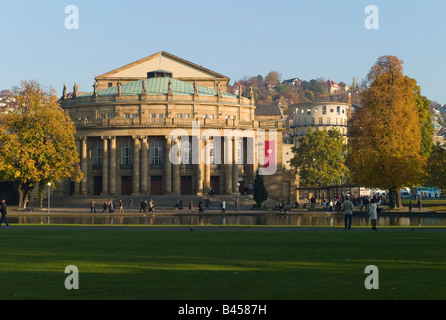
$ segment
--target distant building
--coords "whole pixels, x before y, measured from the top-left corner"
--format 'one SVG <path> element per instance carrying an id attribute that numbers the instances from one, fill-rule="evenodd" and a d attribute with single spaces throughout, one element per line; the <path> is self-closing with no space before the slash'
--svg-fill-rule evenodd
<path id="1" fill-rule="evenodd" d="M 306 134 L 310 130 L 318 130 L 334 128 L 338 129 L 341 134 L 345 137 L 347 137 L 348 119 L 352 106 L 346 103 L 332 102 L 313 102 L 311 103 L 302 103 L 290 106 L 293 111 L 292 115 L 293 121 L 290 126 L 292 130 L 292 134 L 294 138 L 294 143 L 296 144 L 298 138 Z"/>
<path id="2" fill-rule="evenodd" d="M 343 82 L 337 83 L 332 80 L 328 80 L 327 82 L 328 86 L 328 90 L 330 94 L 342 91 L 344 92 L 350 90 L 350 86 L 349 86 Z"/>
<path id="3" fill-rule="evenodd" d="M 291 78 L 293 79 L 284 80 L 283 83 L 287 84 L 293 87 L 296 87 L 300 85 L 302 81 L 298 78 Z"/>

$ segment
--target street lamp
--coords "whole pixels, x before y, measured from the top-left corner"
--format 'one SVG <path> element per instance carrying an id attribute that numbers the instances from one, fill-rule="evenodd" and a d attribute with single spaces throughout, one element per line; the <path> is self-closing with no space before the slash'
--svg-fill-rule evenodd
<path id="1" fill-rule="evenodd" d="M 50 191 L 51 183 L 49 182 L 47 183 L 48 189 L 48 213 L 50 213 Z"/>

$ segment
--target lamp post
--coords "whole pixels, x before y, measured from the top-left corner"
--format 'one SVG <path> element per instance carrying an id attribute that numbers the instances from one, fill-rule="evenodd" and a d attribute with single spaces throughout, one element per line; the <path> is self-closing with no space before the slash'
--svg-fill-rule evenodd
<path id="1" fill-rule="evenodd" d="M 50 213 L 50 191 L 51 183 L 49 182 L 47 183 L 48 189 L 48 213 Z"/>

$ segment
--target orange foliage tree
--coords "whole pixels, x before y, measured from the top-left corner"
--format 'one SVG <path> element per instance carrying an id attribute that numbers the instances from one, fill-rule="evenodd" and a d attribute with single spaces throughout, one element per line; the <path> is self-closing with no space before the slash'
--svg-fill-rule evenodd
<path id="1" fill-rule="evenodd" d="M 394 56 L 381 56 L 368 74 L 361 95 L 362 105 L 352 117 L 350 124 L 348 164 L 352 174 L 354 182 L 362 186 L 389 190 L 390 208 L 399 208 L 401 204 L 400 189 L 404 187 L 410 187 L 421 183 L 425 177 L 426 156 L 420 154 L 422 134 L 417 103 L 418 93 L 418 88 L 415 80 L 403 75 L 402 61 Z"/>
<path id="2" fill-rule="evenodd" d="M 33 189 L 39 183 L 53 183 L 65 179 L 72 178 L 79 182 L 82 178 L 82 174 L 79 169 L 79 157 L 74 138 L 75 128 L 70 119 L 67 112 L 61 108 L 54 90 L 47 90 L 36 81 L 23 81 L 19 87 L 14 88 L 14 95 L 16 106 L 13 112 L 0 114 L 0 178 L 4 181 L 12 181 L 18 183 L 19 198 L 19 207 L 23 208 Z"/>

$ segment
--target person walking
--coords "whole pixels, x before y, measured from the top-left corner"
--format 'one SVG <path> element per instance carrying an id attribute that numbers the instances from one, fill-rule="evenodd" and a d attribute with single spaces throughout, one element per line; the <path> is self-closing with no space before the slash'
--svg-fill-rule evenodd
<path id="1" fill-rule="evenodd" d="M 92 200 L 90 206 L 90 212 L 92 213 L 96 213 L 95 206 L 95 200 Z"/>
<path id="2" fill-rule="evenodd" d="M 381 201 L 380 201 L 377 203 L 373 197 L 370 204 L 370 208 L 369 213 L 372 225 L 372 230 L 378 231 L 377 230 L 376 226 L 377 216 L 377 208 Z"/>
<path id="3" fill-rule="evenodd" d="M 222 200 L 221 203 L 221 213 L 225 213 L 225 210 L 226 204 L 225 200 Z"/>
<path id="4" fill-rule="evenodd" d="M 108 208 L 108 207 L 106 200 L 103 204 L 103 208 L 102 213 L 106 213 Z"/>
<path id="5" fill-rule="evenodd" d="M 7 208 L 5 200 L 3 200 L 1 201 L 0 210 L 1 214 L 0 223 L 0 227 L 2 223 L 4 221 L 7 227 L 9 227 L 9 224 L 7 218 Z"/>
<path id="6" fill-rule="evenodd" d="M 235 211 L 238 212 L 239 210 L 239 200 L 238 196 L 235 200 Z"/>
<path id="7" fill-rule="evenodd" d="M 198 205 L 199 211 L 199 213 L 204 213 L 203 205 L 203 201 L 201 200 L 200 200 Z"/>
<path id="8" fill-rule="evenodd" d="M 344 202 L 343 203 L 344 217 L 345 223 L 345 227 L 346 231 L 347 229 L 349 230 L 351 229 L 352 217 L 354 205 L 353 204 L 349 199 L 349 197 L 346 197 Z"/>
<path id="9" fill-rule="evenodd" d="M 122 214 L 124 213 L 124 207 L 123 202 L 121 199 L 119 202 L 119 213 Z"/>
<path id="10" fill-rule="evenodd" d="M 188 212 L 190 213 L 190 212 L 194 213 L 194 208 L 192 200 L 190 200 L 189 204 L 189 208 Z"/>

